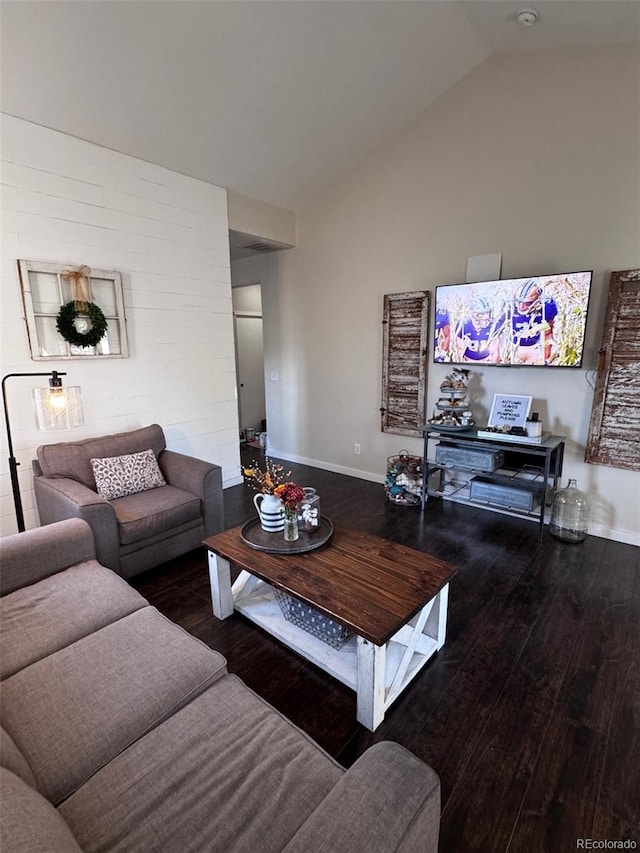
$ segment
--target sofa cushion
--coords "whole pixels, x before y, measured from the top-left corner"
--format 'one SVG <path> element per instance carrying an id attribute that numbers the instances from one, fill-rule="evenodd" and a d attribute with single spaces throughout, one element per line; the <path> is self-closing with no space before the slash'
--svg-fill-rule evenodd
<path id="1" fill-rule="evenodd" d="M 369 853 L 373 851 L 438 851 L 440 805 L 440 780 L 432 769 L 398 743 L 384 741 L 371 746 L 350 768 L 284 849 L 283 853 L 334 853 Z"/>
<path id="2" fill-rule="evenodd" d="M 36 784 L 35 778 L 24 757 L 9 734 L 5 729 L 0 728 L 0 765 L 18 776 L 27 784 L 35 788 Z"/>
<path id="3" fill-rule="evenodd" d="M 91 463 L 98 493 L 107 499 L 111 500 L 166 485 L 165 481 L 153 451 L 149 449 L 138 453 L 102 458 L 91 458 Z"/>
<path id="4" fill-rule="evenodd" d="M 38 660 L 147 605 L 146 600 L 115 573 L 93 560 L 79 564 L 30 586 L 19 589 L 0 599 L 0 641 L 2 645 L 2 655 L 0 659 L 0 678 L 4 679 Z"/>
<path id="5" fill-rule="evenodd" d="M 14 853 L 83 853 L 65 822 L 52 805 L 40 794 L 8 770 L 0 767 L 0 800 L 2 804 L 2 849 Z"/>
<path id="6" fill-rule="evenodd" d="M 29 666 L 2 682 L 2 722 L 31 767 L 40 790 L 55 806 L 124 749 L 207 688 L 227 671 L 224 658 L 160 614 L 155 608 L 145 607 Z"/>
<path id="7" fill-rule="evenodd" d="M 37 450 L 37 456 L 44 477 L 63 478 L 70 478 L 80 482 L 92 489 L 96 488 L 91 462 L 91 458 L 103 458 L 140 452 L 151 448 L 157 458 L 167 445 L 161 426 L 155 424 L 137 430 L 75 442 L 61 442 L 54 444 L 40 446 Z"/>
<path id="8" fill-rule="evenodd" d="M 153 536 L 164 534 L 190 522 L 201 522 L 202 508 L 200 499 L 194 495 L 169 485 L 123 497 L 111 502 L 116 514 L 121 545 L 128 545 Z"/>
<path id="9" fill-rule="evenodd" d="M 233 676 L 226 676 L 103 768 L 60 806 L 60 811 L 85 851 L 168 853 L 269 853 L 281 850 L 345 772 L 309 738 Z"/>

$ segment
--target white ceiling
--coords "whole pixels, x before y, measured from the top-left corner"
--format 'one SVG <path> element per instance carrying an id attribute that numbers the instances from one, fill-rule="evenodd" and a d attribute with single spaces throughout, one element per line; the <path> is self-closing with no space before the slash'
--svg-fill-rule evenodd
<path id="1" fill-rule="evenodd" d="M 538 23 L 529 29 L 515 22 L 515 12 L 532 4 L 508 0 L 259 0 L 79 0 L 2 0 L 1 109 L 6 112 L 297 212 L 312 201 L 473 68 L 494 53 L 637 40 L 640 35 L 640 2 L 636 0 L 539 0 L 533 4 L 541 12 Z"/>

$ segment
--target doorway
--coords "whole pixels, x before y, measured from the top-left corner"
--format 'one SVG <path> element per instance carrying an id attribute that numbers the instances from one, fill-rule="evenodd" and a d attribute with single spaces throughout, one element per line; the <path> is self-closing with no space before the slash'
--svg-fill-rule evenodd
<path id="1" fill-rule="evenodd" d="M 238 412 L 241 435 L 249 440 L 263 430 L 266 419 L 262 308 L 260 282 L 234 287 L 232 292 L 236 353 L 236 364 L 238 395 Z"/>

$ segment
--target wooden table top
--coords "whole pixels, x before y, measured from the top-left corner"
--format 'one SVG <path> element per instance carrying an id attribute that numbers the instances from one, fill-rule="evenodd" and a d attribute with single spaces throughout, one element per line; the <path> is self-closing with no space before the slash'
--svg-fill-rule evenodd
<path id="1" fill-rule="evenodd" d="M 240 568 L 318 609 L 376 645 L 383 645 L 427 603 L 450 579 L 455 571 L 453 566 L 429 555 L 362 531 L 334 525 L 334 535 L 327 544 L 315 550 L 300 554 L 274 554 L 252 549 L 241 538 L 239 526 L 208 538 L 203 543 L 207 548 Z"/>

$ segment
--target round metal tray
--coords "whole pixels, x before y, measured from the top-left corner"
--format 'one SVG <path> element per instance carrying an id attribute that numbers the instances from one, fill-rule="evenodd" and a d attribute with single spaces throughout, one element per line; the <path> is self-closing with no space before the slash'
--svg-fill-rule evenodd
<path id="1" fill-rule="evenodd" d="M 440 392 L 442 396 L 448 396 L 452 398 L 458 399 L 467 395 L 468 389 L 466 388 L 455 388 L 448 386 L 440 386 Z"/>
<path id="2" fill-rule="evenodd" d="M 428 424 L 429 429 L 434 430 L 446 432 L 449 431 L 465 431 L 472 428 L 476 425 L 473 423 L 466 425 L 449 425 L 429 423 Z"/>
<path id="3" fill-rule="evenodd" d="M 443 411 L 462 411 L 466 410 L 467 406 L 462 401 L 457 405 L 446 404 L 438 402 L 436 404 L 437 409 Z"/>
<path id="4" fill-rule="evenodd" d="M 273 532 L 268 532 L 262 529 L 259 518 L 251 519 L 243 525 L 240 534 L 243 541 L 253 549 L 276 554 L 294 554 L 303 553 L 317 549 L 329 541 L 333 533 L 333 524 L 326 516 L 321 516 L 320 524 L 317 530 L 312 533 L 300 530 L 298 540 L 291 542 L 285 541 L 283 531 Z"/>

